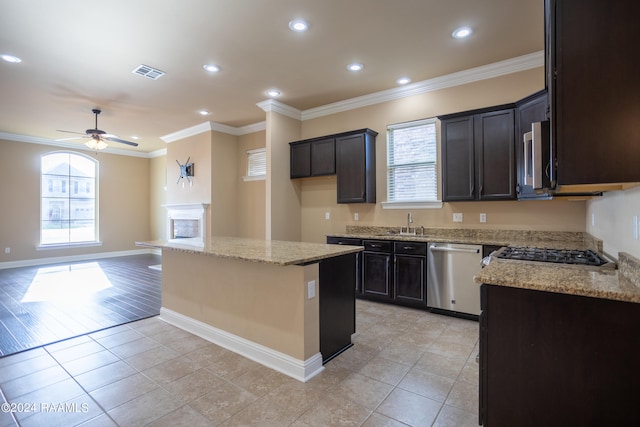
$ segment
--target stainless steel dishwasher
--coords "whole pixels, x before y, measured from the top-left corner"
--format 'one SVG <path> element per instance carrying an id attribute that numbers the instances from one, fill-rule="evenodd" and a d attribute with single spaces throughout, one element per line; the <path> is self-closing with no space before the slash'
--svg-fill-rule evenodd
<path id="1" fill-rule="evenodd" d="M 427 307 L 474 315 L 480 315 L 480 286 L 473 281 L 473 276 L 481 269 L 482 253 L 482 245 L 439 243 L 431 243 L 428 248 L 427 281 Z"/>

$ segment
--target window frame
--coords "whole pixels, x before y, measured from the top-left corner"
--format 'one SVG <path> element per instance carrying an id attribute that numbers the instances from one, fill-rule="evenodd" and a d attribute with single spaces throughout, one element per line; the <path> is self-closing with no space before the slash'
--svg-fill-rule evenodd
<path id="1" fill-rule="evenodd" d="M 246 158 L 246 175 L 242 177 L 244 181 L 251 181 L 266 180 L 267 169 L 266 148 L 258 148 L 245 151 L 247 155 Z M 264 162 L 264 174 L 252 174 L 252 156 L 264 156 L 264 159 L 260 162 Z"/>
<path id="2" fill-rule="evenodd" d="M 439 135 L 438 128 L 438 123 L 435 117 L 433 118 L 422 119 L 414 121 L 388 125 L 387 128 L 387 161 L 386 174 L 387 196 L 387 201 L 382 202 L 383 209 L 433 209 L 442 208 L 443 204 L 441 198 L 440 181 L 441 183 Z M 435 188 L 436 200 L 391 200 L 391 170 L 402 165 L 396 164 L 390 164 L 390 152 L 392 148 L 390 141 L 392 141 L 391 133 L 396 130 L 414 127 L 423 126 L 426 125 L 433 125 L 435 132 L 435 143 L 436 157 L 433 166 L 435 170 Z M 417 162 L 413 164 L 422 164 L 426 162 Z M 409 165 L 406 163 L 401 166 Z"/>
<path id="3" fill-rule="evenodd" d="M 82 153 L 71 151 L 54 151 L 41 154 L 40 159 L 40 190 L 39 217 L 40 221 L 39 230 L 39 242 L 36 248 L 38 250 L 44 250 L 75 247 L 99 246 L 103 245 L 99 238 L 99 161 Z M 43 163 L 45 158 L 53 155 L 65 155 L 69 156 L 69 164 L 71 164 L 71 159 L 74 157 L 90 161 L 93 166 L 93 174 L 95 175 L 87 180 L 86 177 L 82 177 L 84 182 L 88 184 L 91 179 L 94 185 L 93 204 L 93 209 L 94 213 L 92 218 L 86 218 L 92 220 L 94 224 L 94 232 L 93 239 L 73 241 L 71 239 L 71 229 L 69 226 L 69 239 L 65 242 L 61 242 L 43 243 L 43 226 L 46 219 L 44 217 L 44 201 L 52 196 L 47 196 L 46 186 L 50 192 L 55 191 L 56 186 L 53 178 L 47 178 L 46 184 L 44 181 L 46 174 L 43 168 Z M 61 179 L 68 187 L 68 191 L 61 192 L 62 198 L 67 200 L 68 207 L 71 216 L 71 201 L 74 199 L 83 199 L 72 191 L 74 176 L 69 169 L 68 175 L 60 175 Z M 78 211 L 78 207 L 74 207 L 75 211 Z M 87 212 L 84 208 L 81 212 Z M 66 221 L 72 221 L 71 217 Z"/>

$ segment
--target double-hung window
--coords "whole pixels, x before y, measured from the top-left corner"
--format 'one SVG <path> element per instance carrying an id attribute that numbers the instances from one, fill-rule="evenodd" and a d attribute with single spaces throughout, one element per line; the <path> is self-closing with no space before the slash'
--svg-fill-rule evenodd
<path id="1" fill-rule="evenodd" d="M 387 126 L 387 202 L 384 208 L 421 206 L 428 207 L 434 207 L 441 206 L 438 196 L 438 176 L 436 123 L 434 118 Z"/>
<path id="2" fill-rule="evenodd" d="M 76 244 L 96 244 L 98 239 L 97 226 L 97 161 L 84 155 L 68 152 L 56 152 L 43 155 L 41 159 L 41 208 L 40 247 L 52 247 Z"/>

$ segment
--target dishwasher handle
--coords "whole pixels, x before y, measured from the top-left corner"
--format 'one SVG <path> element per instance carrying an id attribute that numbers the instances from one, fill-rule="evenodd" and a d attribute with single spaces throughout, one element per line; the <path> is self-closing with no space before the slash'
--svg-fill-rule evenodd
<path id="1" fill-rule="evenodd" d="M 430 246 L 429 250 L 431 251 L 440 252 L 449 252 L 468 253 L 472 253 L 476 254 L 480 253 L 480 249 L 472 249 L 456 248 L 446 247 Z"/>

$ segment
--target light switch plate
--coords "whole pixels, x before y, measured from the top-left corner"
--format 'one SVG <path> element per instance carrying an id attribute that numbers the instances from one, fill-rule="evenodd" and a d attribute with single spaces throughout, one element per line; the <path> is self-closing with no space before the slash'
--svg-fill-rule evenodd
<path id="1" fill-rule="evenodd" d="M 316 284 L 315 280 L 313 280 L 308 282 L 308 299 L 311 299 L 315 297 L 316 293 L 315 286 Z"/>
<path id="2" fill-rule="evenodd" d="M 325 220 L 329 220 L 330 218 L 330 212 L 325 212 Z"/>
<path id="3" fill-rule="evenodd" d="M 480 223 L 486 223 L 487 219 L 486 213 L 480 213 L 479 218 Z"/>

